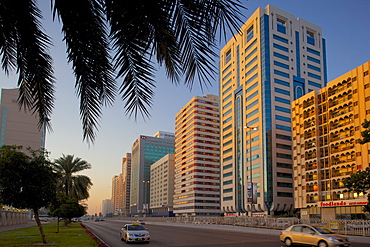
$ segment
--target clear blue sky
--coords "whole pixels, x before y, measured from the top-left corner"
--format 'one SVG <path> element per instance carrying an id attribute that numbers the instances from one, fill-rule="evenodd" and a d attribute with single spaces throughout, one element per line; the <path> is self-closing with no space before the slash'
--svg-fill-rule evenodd
<path id="1" fill-rule="evenodd" d="M 47 150 L 51 152 L 51 159 L 59 158 L 62 154 L 72 154 L 85 160 L 92 164 L 92 169 L 82 174 L 90 176 L 94 184 L 90 192 L 91 196 L 88 202 L 89 208 L 89 213 L 95 213 L 100 211 L 102 199 L 111 198 L 111 178 L 121 172 L 121 159 L 127 152 L 131 152 L 131 145 L 139 135 L 152 135 L 159 130 L 174 132 L 174 115 L 195 95 L 218 94 L 218 85 L 216 80 L 211 87 L 202 92 L 197 84 L 192 91 L 182 86 L 172 86 L 162 72 L 157 73 L 157 88 L 153 106 L 150 110 L 152 117 L 145 121 L 141 119 L 135 121 L 124 114 L 123 105 L 118 96 L 115 105 L 111 108 L 104 109 L 101 125 L 95 144 L 90 146 L 82 141 L 82 129 L 79 114 L 79 103 L 74 90 L 74 79 L 71 68 L 66 59 L 66 49 L 63 43 L 59 23 L 51 21 L 50 1 L 41 0 L 41 7 L 45 21 L 43 23 L 46 32 L 52 37 L 55 46 L 50 50 L 54 60 L 55 75 L 57 79 L 55 108 L 51 120 L 53 131 L 47 135 L 46 144 Z M 272 0 L 268 1 L 262 0 L 241 0 L 249 10 L 243 11 L 247 19 L 258 7 L 264 7 L 269 4 L 322 27 L 323 35 L 327 43 L 328 82 L 341 75 L 370 60 L 370 34 L 369 29 L 370 17 L 369 13 L 370 7 L 370 0 Z M 0 72 L 0 88 L 16 88 L 17 76 L 6 77 L 4 73 Z M 220 41 L 220 48 L 226 42 Z M 232 38 L 230 33 L 227 39 Z"/>

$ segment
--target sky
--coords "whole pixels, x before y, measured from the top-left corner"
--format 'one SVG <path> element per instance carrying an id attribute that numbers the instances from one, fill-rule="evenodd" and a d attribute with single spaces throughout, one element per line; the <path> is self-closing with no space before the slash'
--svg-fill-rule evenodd
<path id="1" fill-rule="evenodd" d="M 50 1 L 39 0 L 39 6 L 43 13 L 44 19 L 42 23 L 46 33 L 52 38 L 54 46 L 49 50 L 54 61 L 55 76 L 57 80 L 56 84 L 55 105 L 51 119 L 53 131 L 46 135 L 46 148 L 50 153 L 51 160 L 70 154 L 81 158 L 91 164 L 92 169 L 80 173 L 89 176 L 94 184 L 90 191 L 90 197 L 87 202 L 89 214 L 100 213 L 102 205 L 102 200 L 111 198 L 111 180 L 113 176 L 121 173 L 121 160 L 127 153 L 131 152 L 131 146 L 139 135 L 154 135 L 158 130 L 174 132 L 174 119 L 176 114 L 192 97 L 210 94 L 218 95 L 218 84 L 215 80 L 211 86 L 202 90 L 196 82 L 192 90 L 182 85 L 173 85 L 166 77 L 162 70 L 157 71 L 156 79 L 157 87 L 155 91 L 154 103 L 150 110 L 151 118 L 143 120 L 141 117 L 136 120 L 125 115 L 122 100 L 118 96 L 113 107 L 103 109 L 103 114 L 95 143 L 90 145 L 82 140 L 82 127 L 79 114 L 79 101 L 76 96 L 74 85 L 75 81 L 71 67 L 67 62 L 65 45 L 62 41 L 61 26 L 57 21 L 52 21 L 50 6 Z M 263 8 L 270 4 L 307 21 L 322 27 L 322 35 L 326 40 L 328 82 L 370 60 L 370 34 L 369 29 L 370 17 L 369 13 L 370 7 L 370 0 L 269 0 L 240 0 L 248 10 L 242 10 L 245 16 L 244 21 L 259 7 Z M 17 76 L 15 72 L 8 77 L 0 70 L 0 88 L 15 88 L 17 83 Z M 219 40 L 220 49 L 231 37 L 234 32 L 230 32 L 225 40 Z M 218 65 L 218 57 L 214 61 Z M 122 82 L 118 80 L 118 85 Z"/>

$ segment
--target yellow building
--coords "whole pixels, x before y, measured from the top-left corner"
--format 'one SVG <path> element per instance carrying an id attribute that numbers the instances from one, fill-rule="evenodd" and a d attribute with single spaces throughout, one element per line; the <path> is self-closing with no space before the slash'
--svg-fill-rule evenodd
<path id="1" fill-rule="evenodd" d="M 344 218 L 348 219 L 363 216 L 362 208 L 367 202 L 366 196 L 347 192 L 342 181 L 351 174 L 369 167 L 369 144 L 360 145 L 357 140 L 361 138 L 362 124 L 365 119 L 370 120 L 370 94 L 369 73 L 370 61 L 328 83 L 326 87 L 319 90 L 313 91 L 292 102 L 292 122 L 294 169 L 294 207 L 300 209 L 302 218 L 314 218 L 329 219 Z"/>

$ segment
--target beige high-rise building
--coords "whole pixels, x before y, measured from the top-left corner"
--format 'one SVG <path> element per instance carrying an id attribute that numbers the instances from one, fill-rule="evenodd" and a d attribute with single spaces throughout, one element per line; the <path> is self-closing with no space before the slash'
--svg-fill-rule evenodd
<path id="1" fill-rule="evenodd" d="M 228 215 L 247 215 L 259 216 L 285 213 L 293 208 L 293 165 L 291 127 L 291 102 L 309 92 L 323 87 L 326 82 L 325 40 L 322 35 L 322 29 L 316 25 L 270 5 L 263 8 L 259 8 L 254 12 L 240 29 L 240 33 L 236 34 L 220 51 L 220 111 L 221 165 L 221 210 Z"/>
<path id="2" fill-rule="evenodd" d="M 370 159 L 369 155 L 370 149 L 369 143 L 363 145 L 356 141 L 362 138 L 361 133 L 364 129 L 361 124 L 366 120 L 370 120 L 370 82 L 369 77 L 370 61 L 329 82 L 325 88 L 311 92 L 292 102 L 292 123 L 294 167 L 294 207 L 300 209 L 302 218 L 340 219 L 357 219 L 364 216 L 362 209 L 367 203 L 367 196 L 347 191 L 343 183 L 343 179 L 358 171 L 369 167 Z"/>
<path id="3" fill-rule="evenodd" d="M 150 207 L 152 216 L 159 217 L 169 217 L 173 216 L 173 205 L 174 183 L 174 154 L 168 154 L 150 166 L 150 171 Z"/>
<path id="4" fill-rule="evenodd" d="M 122 186 L 123 186 L 122 190 L 123 194 L 122 195 L 123 207 L 121 210 L 121 215 L 128 216 L 130 215 L 130 191 L 131 171 L 131 153 L 126 153 L 126 157 L 122 159 Z"/>
<path id="5" fill-rule="evenodd" d="M 123 184 L 123 176 L 124 175 L 121 174 L 113 176 L 112 181 L 112 196 L 111 200 L 113 205 L 113 213 L 116 215 L 121 215 L 125 204 L 123 200 L 124 189 Z"/>
<path id="6" fill-rule="evenodd" d="M 175 151 L 174 212 L 176 216 L 180 216 L 187 215 L 191 216 L 202 215 L 217 215 L 221 213 L 220 206 L 220 168 L 219 121 L 219 97 L 214 95 L 207 95 L 202 97 L 198 96 L 193 97 L 176 115 L 175 126 Z"/>
<path id="7" fill-rule="evenodd" d="M 44 148 L 45 142 L 45 128 L 39 129 L 38 126 L 38 120 L 37 115 L 33 115 L 28 111 L 23 109 L 19 110 L 18 97 L 19 89 L 2 89 L 1 92 L 0 119 L 0 146 L 7 145 L 12 145 L 23 146 L 24 151 L 28 146 L 33 150 L 38 150 Z"/>

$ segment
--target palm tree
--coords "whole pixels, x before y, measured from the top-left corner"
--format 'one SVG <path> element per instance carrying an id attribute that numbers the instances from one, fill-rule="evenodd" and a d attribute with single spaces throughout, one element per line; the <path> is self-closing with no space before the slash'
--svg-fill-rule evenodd
<path id="1" fill-rule="evenodd" d="M 76 78 L 75 85 L 80 101 L 80 112 L 83 128 L 83 140 L 94 142 L 102 113 L 101 108 L 112 104 L 118 92 L 124 102 L 126 115 L 137 117 L 139 112 L 143 118 L 150 116 L 148 109 L 152 104 L 155 85 L 155 62 L 165 67 L 168 78 L 174 83 L 184 82 L 191 89 L 196 78 L 202 87 L 213 81 L 216 68 L 214 64 L 216 42 L 216 35 L 226 36 L 226 29 L 238 30 L 242 6 L 240 0 L 148 0 L 124 1 L 120 0 L 50 0 L 54 18 L 61 22 L 68 58 Z M 44 119 L 49 119 L 54 106 L 54 85 L 56 80 L 53 75 L 52 59 L 48 53 L 48 49 L 51 44 L 50 38 L 43 31 L 40 20 L 43 16 L 36 4 L 37 0 L 0 0 L 0 51 L 2 67 L 7 74 L 12 70 L 16 70 L 19 75 L 18 84 L 20 88 L 19 100 L 20 106 L 26 107 L 39 115 L 39 128 L 44 124 L 50 129 L 50 123 Z M 121 79 L 121 85 L 117 88 L 116 79 Z"/>
<path id="2" fill-rule="evenodd" d="M 77 157 L 75 159 L 74 155 L 64 155 L 63 153 L 61 158 L 55 160 L 52 166 L 54 170 L 58 175 L 57 189 L 64 194 L 69 198 L 74 198 L 80 201 L 89 197 L 89 190 L 93 184 L 88 176 L 82 175 L 76 175 L 74 174 L 87 169 L 91 169 L 91 166 L 88 162 Z"/>

